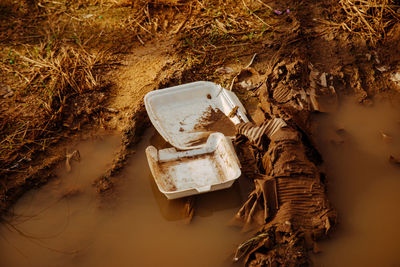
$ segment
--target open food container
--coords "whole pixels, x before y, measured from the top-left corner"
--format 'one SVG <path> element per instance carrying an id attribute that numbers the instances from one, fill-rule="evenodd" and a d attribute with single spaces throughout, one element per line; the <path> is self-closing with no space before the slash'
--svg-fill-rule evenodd
<path id="1" fill-rule="evenodd" d="M 236 124 L 243 122 L 248 122 L 245 109 L 235 94 L 211 82 L 201 81 L 149 92 L 145 97 L 145 106 L 151 122 L 162 137 L 174 147 L 157 151 L 156 147 L 150 146 L 145 151 L 152 174 L 160 191 L 169 199 L 173 199 L 222 189 L 229 188 L 237 178 L 241 175 L 240 164 L 230 139 L 236 135 Z"/>
<path id="2" fill-rule="evenodd" d="M 150 145 L 146 150 L 146 154 L 149 164 L 151 172 L 160 191 L 169 199 L 174 199 L 223 189 L 231 187 L 234 181 L 241 175 L 240 164 L 230 139 L 226 137 L 221 133 L 212 133 L 207 140 L 206 144 L 201 147 L 201 148 L 183 151 L 178 151 L 174 148 L 159 150 Z"/>
<path id="3" fill-rule="evenodd" d="M 214 132 L 220 132 L 227 136 L 235 136 L 235 125 L 241 122 L 248 122 L 245 109 L 235 94 L 212 82 L 200 81 L 149 92 L 144 99 L 145 105 L 149 118 L 156 129 L 165 140 L 178 149 L 185 150 L 200 148 L 206 142 L 209 135 Z"/>

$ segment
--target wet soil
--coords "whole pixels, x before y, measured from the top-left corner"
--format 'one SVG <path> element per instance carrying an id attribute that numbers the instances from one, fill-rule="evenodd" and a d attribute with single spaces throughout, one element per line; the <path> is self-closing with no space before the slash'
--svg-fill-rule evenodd
<path id="1" fill-rule="evenodd" d="M 400 114 L 398 106 L 392 105 L 387 101 L 377 102 L 372 107 L 366 107 L 357 103 L 352 99 L 347 99 L 335 114 L 316 117 L 316 125 L 315 136 L 318 141 L 318 146 L 325 161 L 326 174 L 329 178 L 328 195 L 341 216 L 340 223 L 336 233 L 329 241 L 321 242 L 319 248 L 322 252 L 314 257 L 315 266 L 398 266 L 400 262 L 398 241 L 400 237 L 400 215 L 397 211 L 400 200 L 400 168 L 390 163 L 389 156 L 400 154 Z"/>
<path id="2" fill-rule="evenodd" d="M 6 223 L 0 227 L 0 266 L 7 266 L 151 266 L 232 266 L 233 250 L 248 234 L 240 233 L 240 229 L 230 226 L 230 220 L 248 193 L 248 184 L 241 178 L 230 189 L 195 197 L 195 215 L 191 223 L 187 226 L 184 211 L 187 199 L 169 201 L 160 193 L 148 168 L 144 150 L 148 145 L 163 146 L 152 128 L 145 132 L 143 139 L 136 147 L 137 153 L 130 158 L 126 167 L 118 176 L 119 182 L 115 189 L 115 198 L 106 203 L 100 199 L 92 188 L 92 181 L 110 166 L 113 158 L 118 151 L 118 136 L 109 136 L 97 141 L 87 141 L 76 146 L 81 155 L 81 162 L 71 162 L 71 172 L 66 174 L 64 165 L 58 170 L 59 178 L 53 180 L 39 190 L 33 190 L 18 201 L 14 207 L 14 216 L 6 218 Z"/>

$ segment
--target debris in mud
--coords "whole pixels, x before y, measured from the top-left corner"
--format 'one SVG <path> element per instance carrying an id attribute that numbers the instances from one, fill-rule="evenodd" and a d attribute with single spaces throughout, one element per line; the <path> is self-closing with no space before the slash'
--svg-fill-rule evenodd
<path id="1" fill-rule="evenodd" d="M 262 84 L 258 91 L 261 106 L 259 112 L 264 112 L 264 122 L 259 121 L 257 125 L 248 124 L 238 124 L 238 140 L 248 140 L 237 144 L 238 148 L 250 144 L 252 148 L 251 152 L 253 165 L 258 171 L 252 175 L 255 184 L 255 188 L 235 217 L 237 222 L 242 222 L 245 229 L 261 225 L 260 229 L 256 236 L 239 246 L 235 258 L 243 257 L 247 266 L 281 265 L 285 266 L 290 265 L 297 266 L 308 263 L 307 249 L 314 247 L 315 241 L 325 237 L 336 223 L 336 213 L 327 199 L 324 183 L 317 165 L 318 157 L 309 151 L 315 150 L 307 140 L 308 124 L 308 115 L 315 110 L 320 110 L 320 96 L 325 93 L 336 101 L 336 94 L 330 74 L 320 71 L 295 57 L 290 59 L 286 58 L 275 64 L 266 74 L 266 83 Z M 262 127 L 273 121 L 283 121 L 283 125 L 277 124 L 273 132 L 263 131 Z M 239 148 L 239 158 L 243 158 L 241 151 L 247 151 Z M 338 136 L 344 135 L 339 131 Z"/>
<path id="2" fill-rule="evenodd" d="M 77 196 L 83 192 L 83 190 L 81 188 L 77 187 L 72 187 L 68 189 L 63 192 L 62 191 L 61 198 L 71 198 Z"/>
<path id="3" fill-rule="evenodd" d="M 377 66 L 376 69 L 381 72 L 385 72 L 388 71 L 388 67 L 383 65 L 381 66 Z"/>
<path id="4" fill-rule="evenodd" d="M 183 210 L 183 214 L 186 219 L 186 223 L 189 224 L 190 224 L 193 218 L 195 211 L 194 204 L 195 206 L 195 197 L 188 197 L 186 200 Z"/>
<path id="5" fill-rule="evenodd" d="M 389 157 L 389 161 L 390 163 L 400 167 L 400 159 L 391 155 Z"/>
<path id="6" fill-rule="evenodd" d="M 400 83 L 400 73 L 398 72 L 391 74 L 390 79 L 392 81 L 396 83 Z"/>
<path id="7" fill-rule="evenodd" d="M 227 136 L 234 136 L 236 131 L 235 126 L 228 116 L 227 116 L 219 109 L 218 108 L 214 109 L 210 106 L 203 116 L 201 118 L 199 122 L 194 127 L 195 130 L 200 131 L 216 132 L 220 132 Z"/>
<path id="8" fill-rule="evenodd" d="M 253 122 L 258 126 L 260 126 L 267 118 L 265 113 L 260 106 L 257 106 L 257 108 L 251 116 Z"/>
<path id="9" fill-rule="evenodd" d="M 254 221 L 259 225 L 263 225 L 269 217 L 273 216 L 279 208 L 276 184 L 274 179 L 265 179 L 264 177 L 260 177 L 260 179 L 254 179 L 255 189 L 249 196 L 247 201 L 243 205 L 234 218 L 239 222 L 244 219 L 244 230 L 252 226 Z"/>
<path id="10" fill-rule="evenodd" d="M 380 130 L 380 134 L 382 139 L 385 143 L 392 143 L 393 139 L 393 137 L 381 131 Z"/>
<path id="11" fill-rule="evenodd" d="M 248 91 L 257 89 L 262 83 L 263 81 L 261 76 L 254 68 L 248 67 L 243 69 L 242 69 L 238 75 L 237 74 L 238 85 L 242 88 Z"/>
<path id="12" fill-rule="evenodd" d="M 112 108 L 106 108 L 106 111 L 112 113 L 116 114 L 120 112 L 116 109 Z"/>
<path id="13" fill-rule="evenodd" d="M 345 143 L 345 139 L 341 136 L 337 134 L 333 135 L 330 139 L 330 143 L 333 145 L 341 145 Z"/>
<path id="14" fill-rule="evenodd" d="M 235 253 L 233 260 L 237 261 L 245 255 L 247 255 L 256 247 L 263 246 L 266 242 L 271 241 L 269 238 L 269 233 L 261 233 L 256 236 L 250 239 L 239 245 Z"/>
<path id="15" fill-rule="evenodd" d="M 71 160 L 80 161 L 81 157 L 79 152 L 78 150 L 74 150 L 74 151 L 70 153 L 66 153 L 66 159 L 65 161 L 66 171 L 69 172 L 71 171 L 71 163 L 70 165 Z"/>
<path id="16" fill-rule="evenodd" d="M 309 76 L 310 90 L 306 95 L 309 95 L 309 102 L 311 105 L 313 110 L 321 112 L 331 112 L 335 111 L 338 105 L 338 97 L 335 89 L 333 85 L 333 77 L 324 72 L 320 73 L 311 63 L 309 66 L 310 72 Z"/>
<path id="17" fill-rule="evenodd" d="M 285 235 L 295 241 L 291 244 L 281 243 L 277 246 L 273 245 L 269 246 L 263 257 L 269 258 L 273 262 L 285 264 L 278 259 L 284 255 L 276 253 L 280 246 L 286 246 L 287 253 L 296 255 L 298 249 L 294 244 L 306 242 L 311 247 L 314 241 L 319 239 L 327 233 L 335 223 L 336 215 L 326 198 L 324 186 L 321 181 L 318 169 L 308 158 L 306 154 L 306 148 L 302 142 L 301 134 L 292 128 L 286 127 L 280 129 L 270 137 L 271 141 L 264 155 L 263 164 L 265 171 L 265 176 L 259 180 L 255 180 L 256 188 L 238 213 L 236 218 L 248 225 L 253 221 L 263 225 L 263 232 L 270 233 L 272 240 L 277 240 L 280 236 Z M 261 247 L 257 244 L 251 252 L 256 258 L 250 261 L 257 262 L 257 249 Z M 245 262 L 249 262 L 251 258 L 248 253 Z M 299 259 L 305 260 L 305 253 Z M 310 236 L 305 241 L 302 236 Z"/>
<path id="18" fill-rule="evenodd" d="M 232 68 L 228 67 L 222 67 L 218 68 L 214 71 L 221 74 L 229 74 L 234 72 L 234 70 Z"/>
<path id="19" fill-rule="evenodd" d="M 307 71 L 303 63 L 299 61 L 289 62 L 285 59 L 277 64 L 276 64 L 275 68 L 268 73 L 267 74 L 267 79 L 265 83 L 266 89 L 263 93 L 267 95 L 273 101 L 272 104 L 283 104 L 294 107 L 295 109 L 302 110 L 302 109 L 311 110 L 309 97 L 302 87 L 303 79 L 302 79 Z M 270 108 L 263 107 L 263 108 L 267 113 Z"/>
<path id="20" fill-rule="evenodd" d="M 237 125 L 237 133 L 243 135 L 256 147 L 261 150 L 265 149 L 266 142 L 265 138 L 269 138 L 277 132 L 278 130 L 287 125 L 281 118 L 275 118 L 270 120 L 265 120 L 260 126 L 256 126 L 251 123 L 241 123 Z"/>

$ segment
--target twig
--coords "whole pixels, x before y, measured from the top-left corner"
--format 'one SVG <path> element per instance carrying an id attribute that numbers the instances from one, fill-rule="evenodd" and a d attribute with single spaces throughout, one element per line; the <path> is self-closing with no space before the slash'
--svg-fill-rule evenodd
<path id="1" fill-rule="evenodd" d="M 241 69 L 244 69 L 249 68 L 252 64 L 257 54 L 258 53 L 254 53 L 254 54 L 251 59 L 249 63 L 243 68 Z M 234 82 L 240 73 L 240 72 L 234 76 L 232 80 L 230 85 L 229 90 L 232 91 L 234 83 Z"/>
<path id="2" fill-rule="evenodd" d="M 254 53 L 254 54 L 249 63 L 245 68 L 249 68 L 252 64 L 257 54 L 258 53 Z"/>
<path id="3" fill-rule="evenodd" d="M 245 0 L 242 0 L 243 5 L 247 8 L 249 12 L 264 24 L 271 28 L 273 28 L 273 26 L 272 26 L 267 23 L 257 15 L 248 7 L 244 1 Z"/>
<path id="4" fill-rule="evenodd" d="M 179 32 L 183 27 L 189 19 L 191 15 L 192 11 L 192 4 L 190 4 L 190 8 L 189 13 L 186 17 L 185 19 L 177 28 L 173 33 L 174 34 L 180 33 Z"/>
<path id="5" fill-rule="evenodd" d="M 260 0 L 256 0 L 259 2 L 263 5 L 270 9 L 271 10 L 273 10 L 273 8 L 262 1 Z"/>

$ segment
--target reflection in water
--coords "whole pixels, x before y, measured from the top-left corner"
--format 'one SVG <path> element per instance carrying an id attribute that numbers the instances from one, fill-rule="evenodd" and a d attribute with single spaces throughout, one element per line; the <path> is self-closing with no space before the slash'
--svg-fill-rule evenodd
<path id="1" fill-rule="evenodd" d="M 226 266 L 232 266 L 231 260 L 236 246 L 251 235 L 241 234 L 239 229 L 228 225 L 248 193 L 248 184 L 242 176 L 231 189 L 195 196 L 195 216 L 191 224 L 186 225 L 183 210 L 186 199 L 169 201 L 159 192 L 149 171 L 144 151 L 150 143 L 159 147 L 166 146 L 152 128 L 146 132 L 141 143 L 136 148 L 136 153 L 130 158 L 127 166 L 118 177 L 118 182 L 113 195 L 101 200 L 90 183 L 108 168 L 120 143 L 117 136 L 105 137 L 101 141 L 81 143 L 76 147 L 80 152 L 82 158 L 80 163 L 73 161 L 71 173 L 65 173 L 64 166 L 59 169 L 59 177 L 38 190 L 33 190 L 24 196 L 14 207 L 15 216 L 9 219 L 9 223 L 0 227 L 0 266 Z"/>
<path id="2" fill-rule="evenodd" d="M 389 162 L 390 155 L 400 156 L 400 115 L 399 108 L 395 109 L 387 103 L 378 103 L 371 107 L 365 107 L 347 100 L 335 115 L 324 115 L 317 117 L 317 122 L 316 138 L 323 157 L 329 184 L 328 189 L 329 197 L 338 211 L 340 221 L 337 230 L 332 238 L 321 243 L 322 253 L 314 257 L 315 266 L 400 266 L 400 214 L 399 210 L 400 198 L 400 168 Z"/>

